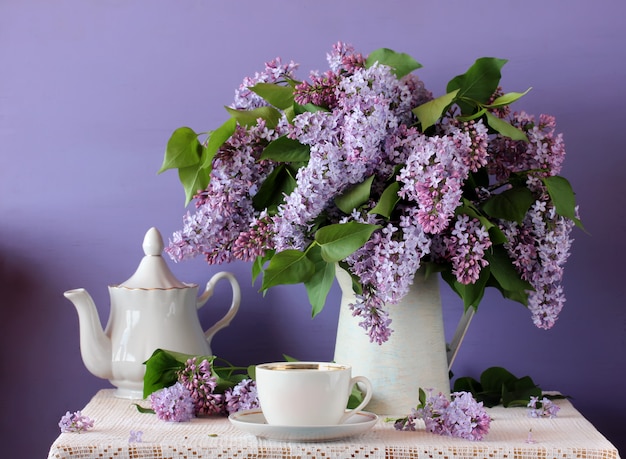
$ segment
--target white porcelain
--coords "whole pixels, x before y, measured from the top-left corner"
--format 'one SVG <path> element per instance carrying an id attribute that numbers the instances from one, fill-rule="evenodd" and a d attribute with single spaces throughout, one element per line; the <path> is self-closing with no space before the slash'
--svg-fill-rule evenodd
<path id="1" fill-rule="evenodd" d="M 145 235 L 143 249 L 145 254 L 135 273 L 125 283 L 109 286 L 111 305 L 107 327 L 102 329 L 96 307 L 90 295 L 83 289 L 68 290 L 63 294 L 74 304 L 79 316 L 81 356 L 87 369 L 94 375 L 109 380 L 117 388 L 116 397 L 143 399 L 143 379 L 145 371 L 144 363 L 157 348 L 195 355 L 212 355 L 210 343 L 215 333 L 229 324 L 237 312 L 240 304 L 240 290 L 238 282 L 231 273 L 219 272 L 210 279 L 202 295 L 198 297 L 198 285 L 180 282 L 173 275 L 162 257 L 163 243 L 162 237 L 156 228 L 151 228 Z M 216 323 L 205 332 L 202 328 L 198 318 L 197 309 L 203 306 L 212 295 L 216 283 L 222 279 L 228 279 L 232 290 L 232 300 L 228 312 Z"/>
<path id="2" fill-rule="evenodd" d="M 450 382 L 438 278 L 435 274 L 427 279 L 419 270 L 408 294 L 397 304 L 389 305 L 392 333 L 389 340 L 381 345 L 370 342 L 369 337 L 359 325 L 359 321 L 353 316 L 349 304 L 356 302 L 350 275 L 344 270 L 337 266 L 336 277 L 342 290 L 342 296 L 334 359 L 352 365 L 354 372 L 369 377 L 374 389 L 373 397 L 367 409 L 380 415 L 403 416 L 419 402 L 419 388 L 427 389 L 432 388 L 445 394 L 450 394 Z"/>
<path id="3" fill-rule="evenodd" d="M 229 415 L 229 420 L 234 426 L 243 431 L 261 438 L 283 441 L 305 442 L 324 441 L 334 440 L 365 433 L 377 423 L 378 417 L 374 414 L 361 411 L 356 413 L 342 424 L 326 426 L 281 426 L 268 424 L 260 408 L 236 413 Z"/>
<path id="4" fill-rule="evenodd" d="M 292 426 L 337 425 L 343 423 L 366 406 L 372 396 L 372 386 L 369 380 L 362 376 L 352 377 L 352 368 L 348 365 L 323 362 L 277 362 L 256 365 L 256 381 L 260 407 L 268 423 L 273 425 Z M 349 410 L 345 409 L 353 387 L 357 384 L 364 393 L 363 400 L 356 408 Z"/>

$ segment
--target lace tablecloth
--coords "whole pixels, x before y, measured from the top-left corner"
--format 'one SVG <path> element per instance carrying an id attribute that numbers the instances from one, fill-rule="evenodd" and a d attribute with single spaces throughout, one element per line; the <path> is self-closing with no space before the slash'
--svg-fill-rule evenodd
<path id="1" fill-rule="evenodd" d="M 225 417 L 205 417 L 182 423 L 161 422 L 154 414 L 141 414 L 131 401 L 115 398 L 111 389 L 99 391 L 81 412 L 95 421 L 94 429 L 83 433 L 62 433 L 52 445 L 48 458 L 184 458 L 188 459 L 219 458 L 345 458 L 444 459 L 453 458 L 520 459 L 531 458 L 554 459 L 620 459 L 617 449 L 603 436 L 566 400 L 555 401 L 561 408 L 556 418 L 529 418 L 525 408 L 511 408 L 495 407 L 488 410 L 492 420 L 490 432 L 483 441 L 470 441 L 427 433 L 418 422 L 416 432 L 395 431 L 392 424 L 384 421 L 384 415 L 371 430 L 352 437 L 332 441 L 299 443 L 262 439 L 238 430 Z M 129 443 L 130 430 L 143 432 L 141 443 Z M 534 443 L 527 442 L 530 429 Z"/>

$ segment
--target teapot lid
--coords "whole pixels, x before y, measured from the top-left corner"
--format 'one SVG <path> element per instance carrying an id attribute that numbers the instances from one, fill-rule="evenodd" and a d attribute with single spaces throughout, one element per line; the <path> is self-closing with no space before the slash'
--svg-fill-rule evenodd
<path id="1" fill-rule="evenodd" d="M 142 246 L 145 255 L 141 261 L 135 273 L 127 280 L 118 286 L 127 288 L 140 289 L 158 289 L 185 288 L 189 286 L 181 282 L 174 276 L 161 255 L 164 248 L 163 240 L 161 235 L 157 228 L 153 227 L 146 232 Z"/>

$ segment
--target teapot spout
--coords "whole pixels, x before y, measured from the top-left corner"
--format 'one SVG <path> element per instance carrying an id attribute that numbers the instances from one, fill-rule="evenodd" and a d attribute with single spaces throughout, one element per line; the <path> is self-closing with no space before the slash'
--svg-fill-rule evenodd
<path id="1" fill-rule="evenodd" d="M 80 350 L 83 362 L 88 370 L 94 375 L 101 378 L 108 379 L 112 379 L 112 347 L 110 338 L 104 332 L 93 300 L 84 288 L 70 290 L 65 292 L 64 296 L 73 303 L 78 313 L 79 321 Z"/>

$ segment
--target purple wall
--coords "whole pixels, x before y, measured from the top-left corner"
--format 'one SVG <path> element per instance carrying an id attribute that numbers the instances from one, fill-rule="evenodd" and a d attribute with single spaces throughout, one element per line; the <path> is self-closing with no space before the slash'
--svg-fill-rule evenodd
<path id="1" fill-rule="evenodd" d="M 533 89 L 516 108 L 554 114 L 569 147 L 564 173 L 574 185 L 588 234 L 578 231 L 564 281 L 568 302 L 553 331 L 536 330 L 526 310 L 491 293 L 481 306 L 456 363 L 454 374 L 475 376 L 491 365 L 505 366 L 518 376 L 530 375 L 545 389 L 557 389 L 572 396 L 574 404 L 615 444 L 626 452 L 626 403 L 622 395 L 626 371 L 626 314 L 623 297 L 626 213 L 621 202 L 626 191 L 622 105 L 626 100 L 626 33 L 622 23 L 626 9 L 619 0 L 593 2 L 574 0 L 545 2 L 366 0 L 302 2 L 273 0 L 225 2 L 160 0 L 156 1 L 2 0 L 0 6 L 0 347 L 2 415 L 0 421 L 3 453 L 10 457 L 44 457 L 58 432 L 57 423 L 64 411 L 80 409 L 98 389 L 110 386 L 86 371 L 79 354 L 77 313 L 61 293 L 70 288 L 85 287 L 95 299 L 103 322 L 109 314 L 107 284 L 121 282 L 132 274 L 142 254 L 140 245 L 147 228 L 155 225 L 167 236 L 181 225 L 184 197 L 174 172 L 156 176 L 168 136 L 183 124 L 200 131 L 218 126 L 241 78 L 261 68 L 264 61 L 278 56 L 300 62 L 303 77 L 312 69 L 325 69 L 325 54 L 336 40 L 348 41 L 365 53 L 382 46 L 409 53 L 426 66 L 419 73 L 430 89 L 440 94 L 449 78 L 464 71 L 478 56 L 508 57 L 503 79 L 507 90 Z M 302 359 L 332 359 L 339 291 L 335 290 L 324 313 L 311 322 L 303 287 L 275 288 L 264 299 L 251 284 L 249 265 L 237 264 L 220 268 L 236 272 L 245 297 L 237 319 L 213 341 L 214 353 L 242 364 L 281 358 L 283 352 Z M 197 261 L 170 266 L 181 280 L 203 284 L 217 269 Z M 228 299 L 221 289 L 200 316 L 207 327 Z M 444 288 L 447 317 L 451 323 L 461 313 L 458 301 Z"/>

